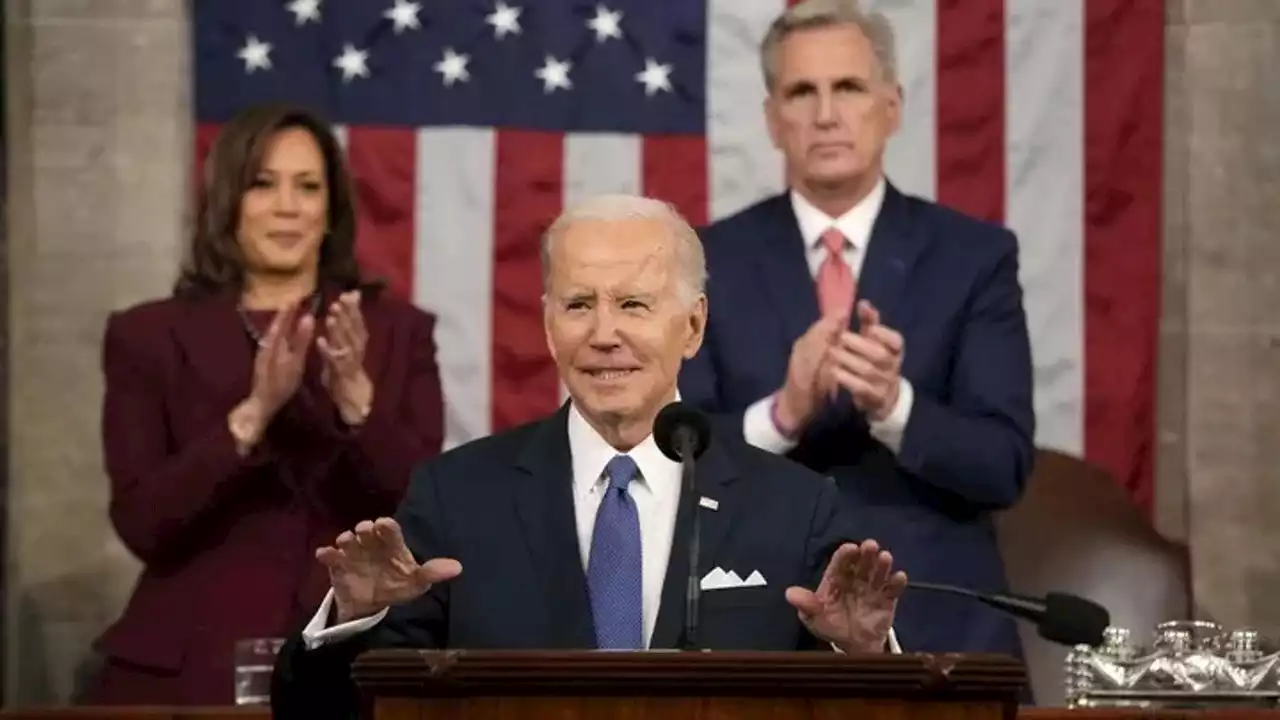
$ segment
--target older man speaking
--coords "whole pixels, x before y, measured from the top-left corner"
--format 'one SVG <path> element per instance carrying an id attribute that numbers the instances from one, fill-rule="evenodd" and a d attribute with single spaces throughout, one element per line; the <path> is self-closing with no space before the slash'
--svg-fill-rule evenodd
<path id="1" fill-rule="evenodd" d="M 681 467 L 661 453 L 653 437 L 654 418 L 677 397 L 679 367 L 699 350 L 706 322 L 705 265 L 701 242 L 687 223 L 665 203 L 640 197 L 605 195 L 570 209 L 553 224 L 544 237 L 545 327 L 549 349 L 572 399 L 551 417 L 459 447 L 418 468 L 396 517 L 364 521 L 316 554 L 329 570 L 332 588 L 310 624 L 284 648 L 277 664 L 272 701 L 280 717 L 313 708 L 357 707 L 348 668 L 357 653 L 375 647 L 502 649 L 644 649 L 680 646 L 688 556 L 671 549 L 687 546 L 691 525 L 680 513 Z M 907 577 L 893 570 L 891 556 L 851 527 L 834 486 L 824 477 L 727 434 L 715 437 L 697 463 L 701 543 L 698 577 L 730 580 L 703 583 L 698 642 L 706 649 L 883 651 L 894 647 L 891 622 Z"/>

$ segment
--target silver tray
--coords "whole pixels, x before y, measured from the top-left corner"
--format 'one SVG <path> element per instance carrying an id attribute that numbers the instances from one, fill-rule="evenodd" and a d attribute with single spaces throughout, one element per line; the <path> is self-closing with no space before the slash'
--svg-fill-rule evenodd
<path id="1" fill-rule="evenodd" d="M 1158 690 L 1092 690 L 1080 692 L 1071 698 L 1071 706 L 1078 708 L 1270 708 L 1280 707 L 1280 691 L 1224 691 L 1200 692 L 1177 690 L 1162 691 Z"/>

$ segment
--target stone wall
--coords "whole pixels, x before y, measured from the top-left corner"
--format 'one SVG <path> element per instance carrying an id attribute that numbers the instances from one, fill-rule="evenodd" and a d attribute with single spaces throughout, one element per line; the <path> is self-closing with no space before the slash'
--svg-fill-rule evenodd
<path id="1" fill-rule="evenodd" d="M 99 442 L 101 332 L 108 311 L 164 292 L 171 280 L 180 245 L 191 146 L 187 6 L 182 0 L 7 0 L 6 85 L 10 101 L 6 120 L 9 152 L 9 374 L 10 444 L 6 621 L 6 702 L 27 704 L 68 698 L 89 642 L 119 611 L 136 576 L 137 564 L 118 542 L 105 517 L 106 487 Z"/>
<path id="2" fill-rule="evenodd" d="M 1280 63 L 1280 3 L 1273 0 L 1170 0 L 1168 7 L 1168 45 L 1166 153 L 1166 317 L 1162 363 L 1161 409 L 1164 416 L 1162 482 L 1186 487 L 1185 530 L 1190 542 L 1195 599 L 1204 614 L 1230 625 L 1250 624 L 1280 640 L 1280 506 L 1280 318 L 1280 126 L 1280 88 L 1275 79 Z"/>

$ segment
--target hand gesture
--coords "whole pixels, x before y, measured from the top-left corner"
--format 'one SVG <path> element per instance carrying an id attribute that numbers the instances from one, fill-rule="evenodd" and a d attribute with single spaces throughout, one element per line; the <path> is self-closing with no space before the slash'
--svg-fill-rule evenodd
<path id="1" fill-rule="evenodd" d="M 307 354 L 314 332 L 314 317 L 301 310 L 301 303 L 296 303 L 275 314 L 266 334 L 262 339 L 253 365 L 253 383 L 249 398 L 261 408 L 263 416 L 270 417 L 284 405 L 298 388 L 305 368 Z"/>
<path id="2" fill-rule="evenodd" d="M 907 586 L 907 577 L 902 571 L 892 572 L 892 555 L 881 550 L 875 541 L 869 540 L 861 544 L 845 543 L 834 553 L 815 592 L 802 587 L 787 588 L 786 598 L 799 612 L 800 619 L 816 637 L 834 644 L 846 653 L 882 652 L 892 629 L 898 599 Z"/>
<path id="3" fill-rule="evenodd" d="M 335 545 L 318 548 L 316 558 L 327 567 L 334 594 L 338 623 L 375 615 L 385 608 L 412 600 L 428 591 L 433 584 L 454 578 L 462 572 L 461 564 L 451 559 L 432 559 L 420 565 L 407 546 L 398 523 L 391 518 L 380 518 L 375 521 L 361 521 L 353 531 L 345 531 L 337 539 Z"/>
<path id="4" fill-rule="evenodd" d="M 317 339 L 317 345 L 325 361 L 321 377 L 322 383 L 331 395 L 345 422 L 352 425 L 358 424 L 364 420 L 372 404 L 373 386 L 363 364 L 368 336 L 360 307 L 361 299 L 359 291 L 344 292 L 330 307 L 325 318 L 325 335 Z"/>
<path id="5" fill-rule="evenodd" d="M 819 319 L 793 344 L 784 385 L 778 396 L 778 410 L 780 423 L 797 432 L 813 415 L 822 399 L 834 390 L 834 381 L 831 376 L 820 372 L 826 358 L 828 350 L 848 325 L 848 316 L 829 315 Z"/>
<path id="6" fill-rule="evenodd" d="M 878 311 L 868 301 L 862 300 L 857 308 L 861 328 L 858 333 L 844 331 L 828 349 L 825 368 L 835 382 L 850 393 L 855 406 L 874 420 L 882 420 L 892 412 L 898 401 L 904 341 L 901 334 L 881 324 Z"/>

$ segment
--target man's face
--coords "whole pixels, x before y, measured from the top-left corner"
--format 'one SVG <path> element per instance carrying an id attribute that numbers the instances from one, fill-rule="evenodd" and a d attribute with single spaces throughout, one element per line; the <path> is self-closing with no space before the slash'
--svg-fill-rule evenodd
<path id="1" fill-rule="evenodd" d="M 646 436 L 658 411 L 674 398 L 681 361 L 694 355 L 701 345 L 707 309 L 704 295 L 689 304 L 681 297 L 676 242 L 665 224 L 652 220 L 584 220 L 573 223 L 553 241 L 544 317 L 548 344 L 562 379 L 580 412 L 598 428 L 638 422 Z"/>
<path id="2" fill-rule="evenodd" d="M 773 144 L 785 155 L 789 182 L 814 188 L 833 188 L 879 175 L 886 141 L 899 128 L 901 103 L 900 87 L 882 76 L 870 42 L 856 25 L 847 24 L 799 30 L 787 35 L 777 48 L 774 86 L 765 103 L 766 119 Z"/>

